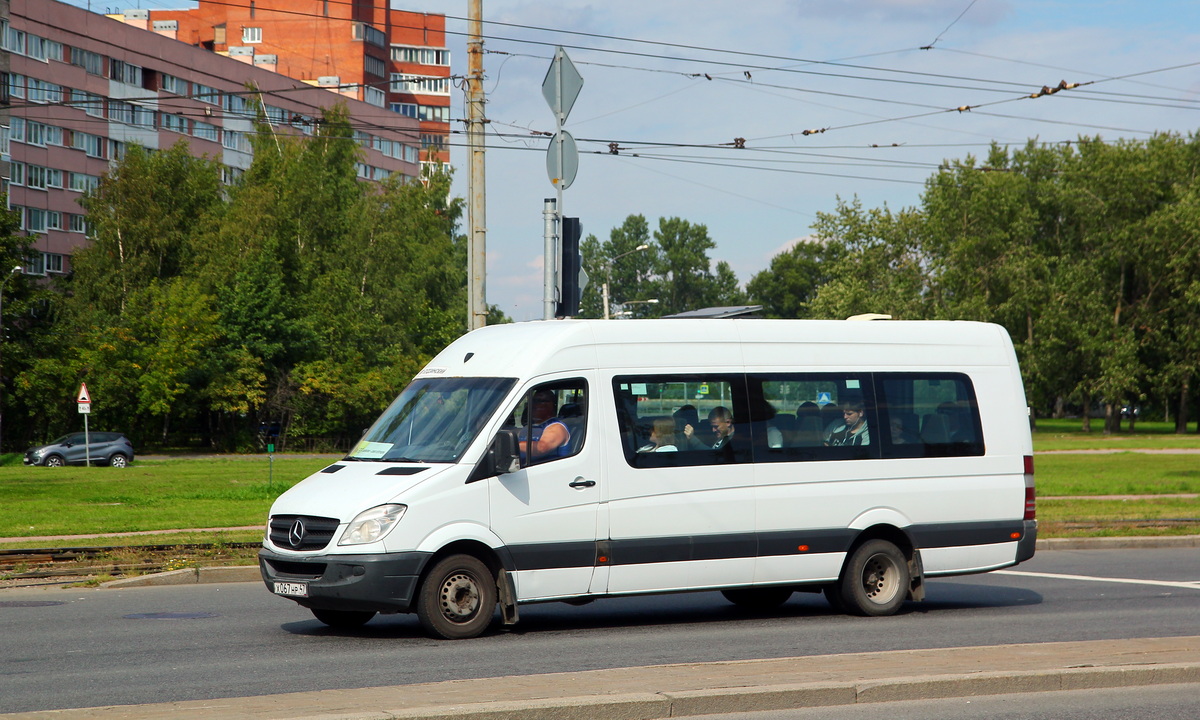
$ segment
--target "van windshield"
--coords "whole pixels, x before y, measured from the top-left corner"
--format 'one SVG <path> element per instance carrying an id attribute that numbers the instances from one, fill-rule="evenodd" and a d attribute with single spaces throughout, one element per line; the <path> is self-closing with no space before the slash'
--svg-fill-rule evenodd
<path id="1" fill-rule="evenodd" d="M 430 378 L 414 380 L 371 427 L 347 457 L 347 460 L 390 462 L 456 463 L 516 383 L 516 378 Z"/>

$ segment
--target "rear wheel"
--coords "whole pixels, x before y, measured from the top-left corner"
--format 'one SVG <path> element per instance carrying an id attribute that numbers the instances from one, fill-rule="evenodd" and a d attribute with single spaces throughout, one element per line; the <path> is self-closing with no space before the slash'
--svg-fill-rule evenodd
<path id="1" fill-rule="evenodd" d="M 762 611 L 772 610 L 782 605 L 793 595 L 793 589 L 784 587 L 769 587 L 765 588 L 745 588 L 725 590 L 721 591 L 723 596 L 732 603 L 738 606 L 749 610 Z"/>
<path id="2" fill-rule="evenodd" d="M 64 461 L 62 457 L 58 455 L 50 455 L 44 460 L 44 465 L 48 467 L 61 467 L 64 465 Z"/>
<path id="3" fill-rule="evenodd" d="M 837 594 L 845 612 L 866 616 L 882 616 L 894 614 L 906 600 L 911 580 L 907 559 L 895 545 L 887 541 L 877 539 L 868 541 L 855 550 L 846 565 L 837 588 Z"/>
<path id="4" fill-rule="evenodd" d="M 475 556 L 459 554 L 447 557 L 437 563 L 426 577 L 421 587 L 417 605 L 418 618 L 429 635 L 444 639 L 464 639 L 478 636 L 486 630 L 493 620 L 498 594 L 496 580 L 487 566 Z"/>
<path id="5" fill-rule="evenodd" d="M 109 466 L 116 468 L 125 468 L 128 464 L 128 460 L 126 456 L 120 453 L 116 453 L 109 458 Z"/>
<path id="6" fill-rule="evenodd" d="M 311 610 L 315 618 L 321 622 L 333 628 L 342 629 L 352 629 L 360 627 L 372 619 L 376 613 L 372 611 L 348 611 L 321 609 L 315 608 Z"/>

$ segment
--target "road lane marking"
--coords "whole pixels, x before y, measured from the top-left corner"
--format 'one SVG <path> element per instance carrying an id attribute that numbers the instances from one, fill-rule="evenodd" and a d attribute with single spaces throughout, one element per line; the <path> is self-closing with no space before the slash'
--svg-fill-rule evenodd
<path id="1" fill-rule="evenodd" d="M 1122 578 L 1116 578 L 1033 572 L 1005 570 L 997 570 L 996 574 L 1041 578 L 1060 579 L 1093 582 L 1101 582 L 1157 586 L 1200 590 L 1200 581 L 1183 582 L 1179 581 L 1164 581 Z"/>

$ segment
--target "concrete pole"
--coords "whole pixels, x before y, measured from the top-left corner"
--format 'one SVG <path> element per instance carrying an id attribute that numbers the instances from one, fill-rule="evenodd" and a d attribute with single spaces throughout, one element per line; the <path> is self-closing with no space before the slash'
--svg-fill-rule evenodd
<path id="1" fill-rule="evenodd" d="M 557 198 L 545 198 L 543 207 L 544 227 L 544 305 L 543 320 L 551 320 L 555 319 L 556 301 L 555 292 L 556 288 L 557 256 L 556 251 L 559 225 L 558 221 L 559 215 Z"/>
<path id="2" fill-rule="evenodd" d="M 484 111 L 483 68 L 482 0 L 469 0 L 467 93 L 467 132 L 469 149 L 468 262 L 468 331 L 480 328 L 486 324 L 487 310 L 485 287 L 486 267 L 485 142 L 484 133 L 485 115 Z"/>

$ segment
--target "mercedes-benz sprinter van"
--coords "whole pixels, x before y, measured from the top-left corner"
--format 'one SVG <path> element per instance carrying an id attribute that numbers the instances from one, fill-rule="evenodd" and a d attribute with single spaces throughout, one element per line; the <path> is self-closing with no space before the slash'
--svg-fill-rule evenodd
<path id="1" fill-rule="evenodd" d="M 1002 569 L 1033 557 L 1036 536 L 1032 449 L 1025 395 L 1010 337 L 999 325 L 958 322 L 661 319 L 624 321 L 563 320 L 497 325 L 470 332 L 454 342 L 423 368 L 347 456 L 292 487 L 273 503 L 259 565 L 268 590 L 311 609 L 317 619 L 336 627 L 360 626 L 378 613 L 415 613 L 428 634 L 461 639 L 483 633 L 497 616 L 513 624 L 522 604 L 717 589 L 731 602 L 752 607 L 776 607 L 797 591 L 823 592 L 835 608 L 860 615 L 892 615 L 906 600 L 921 600 L 925 579 Z"/>

